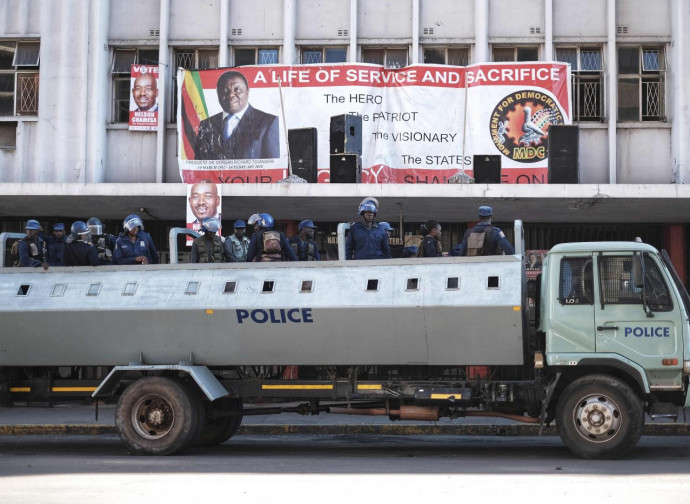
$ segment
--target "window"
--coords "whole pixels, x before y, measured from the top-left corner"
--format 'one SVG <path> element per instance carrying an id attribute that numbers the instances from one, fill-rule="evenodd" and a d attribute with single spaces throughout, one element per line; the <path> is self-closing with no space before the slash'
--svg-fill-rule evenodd
<path id="1" fill-rule="evenodd" d="M 28 42 L 0 41 L 0 116 L 36 116 L 38 111 L 40 42 Z"/>
<path id="2" fill-rule="evenodd" d="M 663 48 L 637 46 L 635 47 L 618 47 L 618 121 L 665 121 L 665 53 Z"/>
<path id="3" fill-rule="evenodd" d="M 158 65 L 159 57 L 158 49 L 115 49 L 113 53 L 113 59 L 111 71 L 113 79 L 113 122 L 117 123 L 120 122 L 129 123 L 129 108 L 131 88 L 131 65 L 135 64 L 152 65 Z"/>
<path id="4" fill-rule="evenodd" d="M 404 68 L 408 63 L 408 48 L 362 48 L 362 62 L 381 65 L 391 69 Z"/>
<path id="5" fill-rule="evenodd" d="M 561 261 L 560 267 L 559 300 L 561 304 L 573 305 L 584 304 L 593 304 L 593 280 L 592 257 L 564 257 Z"/>
<path id="6" fill-rule="evenodd" d="M 556 51 L 556 60 L 571 63 L 572 75 L 572 87 L 573 119 L 577 121 L 599 121 L 603 120 L 602 106 L 603 102 L 603 68 L 601 47 L 558 47 Z"/>
<path id="7" fill-rule="evenodd" d="M 174 65 L 171 72 L 172 76 L 173 90 L 171 99 L 172 101 L 172 112 L 170 122 L 175 123 L 177 116 L 177 68 L 192 69 L 207 69 L 218 68 L 218 49 L 203 49 L 181 48 L 174 50 L 173 55 Z"/>
<path id="8" fill-rule="evenodd" d="M 469 48 L 430 47 L 424 47 L 423 52 L 424 63 L 431 64 L 462 66 L 467 66 L 469 63 Z"/>
<path id="9" fill-rule="evenodd" d="M 16 132 L 18 124 L 16 121 L 5 121 L 0 123 L 0 149 L 5 150 L 12 150 L 16 149 Z"/>
<path id="10" fill-rule="evenodd" d="M 643 287 L 636 284 L 632 274 L 633 268 L 633 256 L 607 256 L 600 258 L 599 267 L 602 303 L 607 304 L 642 304 Z M 654 311 L 668 311 L 672 309 L 672 304 L 668 289 L 664 281 L 663 276 L 657 265 L 649 255 L 644 254 L 644 294 L 647 305 Z"/>
<path id="11" fill-rule="evenodd" d="M 347 49 L 343 47 L 306 47 L 301 49 L 301 64 L 308 64 L 338 63 L 347 61 Z"/>
<path id="12" fill-rule="evenodd" d="M 507 47 L 493 47 L 493 62 L 520 62 L 539 61 L 539 51 L 538 47 L 511 46 Z"/>
<path id="13" fill-rule="evenodd" d="M 270 65 L 279 63 L 279 48 L 234 48 L 234 66 L 255 65 Z"/>

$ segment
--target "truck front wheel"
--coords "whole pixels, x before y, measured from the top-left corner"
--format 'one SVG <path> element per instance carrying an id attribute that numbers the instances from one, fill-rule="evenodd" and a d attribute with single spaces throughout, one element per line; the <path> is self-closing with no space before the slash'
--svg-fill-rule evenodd
<path id="1" fill-rule="evenodd" d="M 116 425 L 121 438 L 127 448 L 136 453 L 151 455 L 167 455 L 179 452 L 188 447 L 196 438 L 200 431 L 199 423 L 204 421 L 201 401 L 195 391 L 179 379 L 156 376 L 152 376 L 139 379 L 124 390 L 118 402 L 115 415 Z"/>
<path id="2" fill-rule="evenodd" d="M 644 423 L 644 414 L 642 401 L 628 385 L 613 377 L 605 375 L 593 375 L 577 379 L 564 390 L 558 401 L 556 411 L 556 419 L 559 435 L 566 446 L 579 457 L 594 459 L 612 459 L 624 456 L 636 445 L 641 436 Z"/>

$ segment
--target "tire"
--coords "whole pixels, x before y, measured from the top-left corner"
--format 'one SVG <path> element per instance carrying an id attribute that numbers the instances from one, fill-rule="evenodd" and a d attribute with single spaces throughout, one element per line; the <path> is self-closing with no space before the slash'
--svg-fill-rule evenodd
<path id="1" fill-rule="evenodd" d="M 593 375 L 580 378 L 569 385 L 559 397 L 556 409 L 556 421 L 559 435 L 566 446 L 575 454 L 583 458 L 594 459 L 613 459 L 622 457 L 632 450 L 640 439 L 644 424 L 644 414 L 642 401 L 628 385 L 613 377 L 605 375 Z"/>
<path id="2" fill-rule="evenodd" d="M 135 453 L 149 455 L 169 455 L 181 452 L 191 444 L 200 433 L 199 422 L 203 419 L 200 396 L 181 380 L 176 378 L 154 376 L 139 379 L 125 389 L 117 404 L 115 416 L 116 424 L 120 437 L 128 449 Z"/>
<path id="3" fill-rule="evenodd" d="M 216 404 L 207 403 L 207 410 L 206 423 L 197 444 L 198 446 L 207 447 L 219 445 L 231 438 L 238 430 L 242 421 L 243 416 L 228 416 L 212 417 L 212 410 L 227 411 L 242 410 L 243 405 L 241 399 L 229 398 L 223 398 L 216 401 Z"/>

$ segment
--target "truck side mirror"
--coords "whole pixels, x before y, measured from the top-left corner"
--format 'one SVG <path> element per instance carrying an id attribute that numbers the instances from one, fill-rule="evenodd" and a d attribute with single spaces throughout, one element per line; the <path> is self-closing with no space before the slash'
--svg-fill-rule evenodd
<path id="1" fill-rule="evenodd" d="M 644 284 L 644 271 L 642 261 L 642 256 L 637 253 L 633 255 L 632 262 L 632 276 L 633 284 L 635 288 L 642 288 Z"/>

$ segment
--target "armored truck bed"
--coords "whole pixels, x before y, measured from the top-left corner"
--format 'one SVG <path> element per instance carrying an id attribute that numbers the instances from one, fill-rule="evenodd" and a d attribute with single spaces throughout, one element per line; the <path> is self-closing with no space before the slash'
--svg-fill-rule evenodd
<path id="1" fill-rule="evenodd" d="M 209 366 L 248 365 L 522 365 L 526 320 L 524 269 L 519 255 L 475 258 L 406 259 L 309 263 L 275 263 L 125 266 L 36 269 L 18 268 L 0 270 L 0 366 L 67 366 L 124 364 L 135 361 L 157 364 L 188 361 Z"/>

